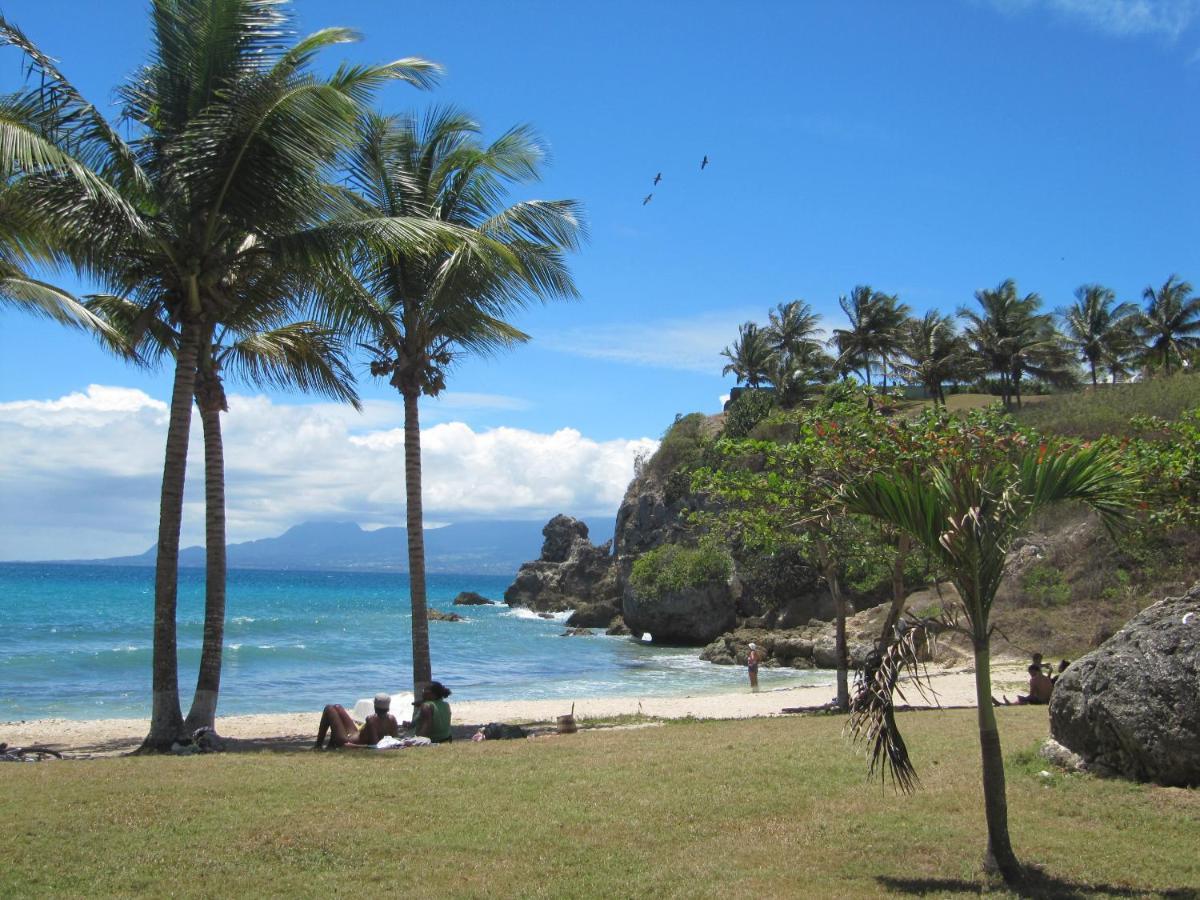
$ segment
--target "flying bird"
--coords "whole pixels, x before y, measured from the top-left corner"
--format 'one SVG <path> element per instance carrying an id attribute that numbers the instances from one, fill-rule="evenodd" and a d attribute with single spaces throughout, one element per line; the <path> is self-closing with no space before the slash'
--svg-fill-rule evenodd
<path id="1" fill-rule="evenodd" d="M 706 154 L 703 158 L 700 168 L 702 172 L 710 162 Z"/>
<path id="2" fill-rule="evenodd" d="M 661 181 L 662 177 L 661 171 L 654 177 L 653 184 L 656 186 Z"/>
<path id="3" fill-rule="evenodd" d="M 647 205 L 651 201 L 653 194 L 647 194 L 642 203 L 643 206 Z"/>

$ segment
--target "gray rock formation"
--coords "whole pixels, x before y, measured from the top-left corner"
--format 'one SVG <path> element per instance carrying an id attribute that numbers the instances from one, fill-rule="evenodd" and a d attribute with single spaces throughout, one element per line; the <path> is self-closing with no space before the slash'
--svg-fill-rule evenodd
<path id="1" fill-rule="evenodd" d="M 484 605 L 494 605 L 493 601 L 475 592 L 469 591 L 459 593 L 453 601 L 453 605 L 479 606 Z"/>
<path id="2" fill-rule="evenodd" d="M 1138 780 L 1174 786 L 1200 785 L 1200 582 L 1181 597 L 1164 599 L 1143 610 L 1103 645 L 1074 663 L 1057 681 L 1050 705 L 1051 733 L 1058 742 L 1081 755 L 1092 771 L 1107 771 Z"/>
<path id="3" fill-rule="evenodd" d="M 593 611 L 594 627 L 607 626 L 620 611 L 621 590 L 618 584 L 616 564 L 610 552 L 610 541 L 598 547 L 589 542 L 587 525 L 579 520 L 559 514 L 549 521 L 543 530 L 544 541 L 541 558 L 521 565 L 513 584 L 505 591 L 504 600 L 510 606 L 526 607 L 539 612 L 555 612 L 586 607 Z M 572 625 L 584 626 L 590 623 L 572 621 Z"/>
<path id="4" fill-rule="evenodd" d="M 622 614 L 626 624 L 635 635 L 649 631 L 655 642 L 702 646 L 732 628 L 736 620 L 734 601 L 728 583 L 716 582 L 685 590 L 669 592 L 652 599 L 640 597 L 630 584 L 626 586 L 622 604 Z"/>

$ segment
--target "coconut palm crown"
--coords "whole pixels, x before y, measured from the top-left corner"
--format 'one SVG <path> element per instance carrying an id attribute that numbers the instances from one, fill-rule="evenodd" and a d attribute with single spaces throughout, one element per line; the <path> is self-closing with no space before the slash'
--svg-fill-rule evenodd
<path id="1" fill-rule="evenodd" d="M 337 153 L 352 141 L 356 117 L 375 88 L 395 79 L 428 86 L 438 70 L 418 58 L 379 65 L 344 65 L 325 78 L 310 69 L 320 51 L 356 39 L 352 30 L 331 27 L 297 39 L 286 4 L 275 0 L 153 0 L 150 59 L 117 91 L 131 138 L 127 143 L 24 36 L 3 22 L 3 41 L 22 50 L 43 84 L 28 94 L 41 96 L 42 136 L 69 159 L 82 162 L 108 189 L 57 160 L 32 168 L 5 189 L 6 223 L 34 253 L 65 262 L 141 308 L 133 331 L 164 319 L 179 331 L 165 455 L 156 561 L 152 717 L 145 749 L 165 749 L 184 732 L 179 705 L 175 624 L 179 538 L 188 435 L 196 374 L 211 346 L 205 335 L 246 308 L 271 308 L 279 282 L 261 262 L 265 257 L 296 272 L 326 268 L 352 239 L 390 246 L 438 239 L 425 223 L 383 221 L 344 223 L 341 196 L 329 186 Z"/>
<path id="2" fill-rule="evenodd" d="M 466 114 L 451 108 L 435 108 L 422 117 L 367 115 L 359 119 L 357 142 L 344 160 L 359 219 L 367 222 L 380 217 L 412 217 L 451 226 L 475 238 L 456 249 L 402 253 L 363 251 L 352 257 L 353 278 L 344 285 L 339 324 L 358 334 L 371 356 L 370 371 L 400 391 L 404 405 L 406 507 L 415 695 L 432 679 L 427 622 L 421 483 L 419 398 L 443 392 L 450 369 L 463 353 L 492 354 L 530 339 L 505 318 L 531 303 L 578 296 L 565 254 L 578 249 L 586 234 L 580 203 L 572 200 L 529 200 L 506 205 L 508 187 L 537 179 L 546 154 L 542 143 L 527 125 L 512 128 L 487 145 L 480 140 L 481 127 Z"/>
<path id="3" fill-rule="evenodd" d="M 1200 296 L 1191 296 L 1192 285 L 1172 274 L 1160 288 L 1146 287 L 1143 294 L 1146 305 L 1142 321 L 1143 333 L 1149 344 L 1149 356 L 1161 363 L 1166 374 L 1170 374 L 1173 358 L 1184 359 L 1184 351 L 1200 347 Z"/>

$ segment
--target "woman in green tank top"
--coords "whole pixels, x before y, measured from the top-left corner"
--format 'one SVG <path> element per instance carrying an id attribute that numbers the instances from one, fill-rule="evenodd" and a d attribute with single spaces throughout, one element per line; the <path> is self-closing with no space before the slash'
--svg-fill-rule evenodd
<path id="1" fill-rule="evenodd" d="M 451 695 L 451 691 L 439 682 L 435 681 L 424 687 L 421 703 L 415 712 L 413 721 L 416 736 L 428 737 L 434 743 L 448 742 L 452 739 L 450 727 L 451 717 L 451 709 L 445 698 Z"/>

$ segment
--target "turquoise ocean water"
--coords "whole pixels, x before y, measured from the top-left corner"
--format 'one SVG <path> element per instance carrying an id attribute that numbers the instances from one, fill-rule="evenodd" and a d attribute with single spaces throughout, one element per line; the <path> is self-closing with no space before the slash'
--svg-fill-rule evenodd
<path id="1" fill-rule="evenodd" d="M 331 701 L 349 704 L 383 689 L 401 695 L 411 684 L 411 642 L 408 583 L 406 575 L 370 573 L 238 570 L 230 571 L 220 714 L 312 711 Z M 153 572 L 151 568 L 0 563 L 0 719 L 140 717 L 149 716 Z M 659 647 L 617 637 L 562 637 L 564 614 L 553 622 L 508 607 L 453 607 L 453 597 L 468 589 L 499 600 L 511 579 L 499 576 L 433 575 L 427 581 L 430 607 L 463 614 L 465 622 L 430 622 L 434 677 L 448 684 L 456 701 L 560 698 L 567 702 L 594 696 L 663 696 L 745 690 L 744 669 L 700 662 L 697 648 Z M 180 688 L 185 714 L 194 686 L 202 637 L 203 570 L 182 569 L 179 599 Z M 832 673 L 765 670 L 761 679 L 764 688 L 832 682 Z"/>

